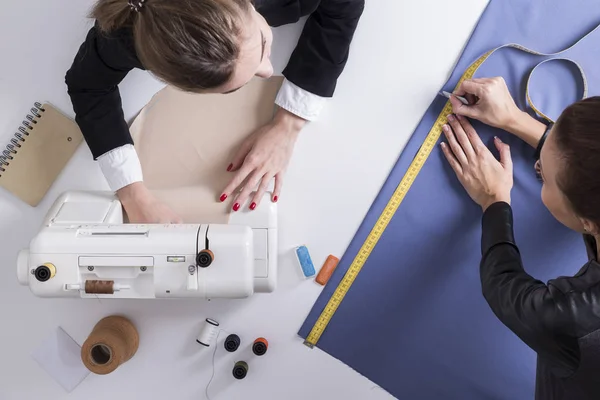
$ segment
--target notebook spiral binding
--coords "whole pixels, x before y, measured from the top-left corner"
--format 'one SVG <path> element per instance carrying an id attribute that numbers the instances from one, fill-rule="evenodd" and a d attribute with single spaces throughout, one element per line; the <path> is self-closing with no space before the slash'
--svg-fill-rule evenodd
<path id="1" fill-rule="evenodd" d="M 30 132 L 41 117 L 45 111 L 41 103 L 35 101 L 34 107 L 30 109 L 30 114 L 27 114 L 25 119 L 19 127 L 13 138 L 10 139 L 10 143 L 6 145 L 5 149 L 0 156 L 0 178 L 2 174 L 10 164 L 10 162 L 18 152 L 22 145 L 27 139 L 31 132 Z"/>

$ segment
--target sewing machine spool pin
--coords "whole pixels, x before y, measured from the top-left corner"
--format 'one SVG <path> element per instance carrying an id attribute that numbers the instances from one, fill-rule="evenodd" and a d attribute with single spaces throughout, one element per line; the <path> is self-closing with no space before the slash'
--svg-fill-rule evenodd
<path id="1" fill-rule="evenodd" d="M 45 264 L 38 266 L 34 271 L 34 275 L 37 280 L 41 282 L 45 282 L 54 277 L 56 273 L 56 268 L 53 264 L 49 263 L 45 263 Z"/>
<path id="2" fill-rule="evenodd" d="M 87 294 L 112 294 L 119 291 L 128 289 L 132 288 L 128 285 L 116 284 L 112 281 L 86 280 L 84 285 L 78 284 L 66 284 L 64 289 L 68 291 L 75 290 L 84 292 Z"/>
<path id="3" fill-rule="evenodd" d="M 212 251 L 208 249 L 203 249 L 198 253 L 196 261 L 197 261 L 198 266 L 202 268 L 206 268 L 211 265 L 214 259 L 214 255 Z"/>

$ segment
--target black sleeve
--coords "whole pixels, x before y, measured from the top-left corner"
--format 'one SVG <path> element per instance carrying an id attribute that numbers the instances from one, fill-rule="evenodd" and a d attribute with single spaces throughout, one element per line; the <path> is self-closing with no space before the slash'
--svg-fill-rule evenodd
<path id="1" fill-rule="evenodd" d="M 542 282 L 533 278 L 524 271 L 519 251 L 514 238 L 512 209 L 507 203 L 499 202 L 492 205 L 485 211 L 482 221 L 482 258 L 480 266 L 480 273 L 483 295 L 496 316 L 504 324 L 540 356 L 566 372 L 571 373 L 577 369 L 579 357 L 575 334 L 575 327 L 572 311 L 568 304 L 573 299 L 566 299 L 565 294 L 552 284 L 546 285 Z"/>
<path id="2" fill-rule="evenodd" d="M 308 18 L 298 43 L 292 54 L 289 62 L 283 72 L 284 76 L 291 82 L 309 92 L 324 97 L 332 97 L 339 77 L 343 70 L 348 59 L 350 46 L 353 37 L 364 8 L 365 0 L 322 0 L 317 8 Z"/>
<path id="3" fill-rule="evenodd" d="M 94 26 L 88 33 L 84 42 L 80 47 L 71 67 L 66 74 L 65 80 L 75 114 L 75 119 L 95 159 L 106 152 L 126 144 L 133 144 L 129 129 L 124 117 L 118 85 L 133 68 L 142 68 L 135 54 L 131 31 L 123 29 L 110 35 L 104 35 Z"/>

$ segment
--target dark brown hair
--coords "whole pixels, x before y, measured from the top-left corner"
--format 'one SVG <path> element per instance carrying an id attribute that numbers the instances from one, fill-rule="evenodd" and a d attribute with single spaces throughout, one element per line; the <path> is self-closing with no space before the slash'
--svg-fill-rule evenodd
<path id="1" fill-rule="evenodd" d="M 106 34 L 123 29 L 132 29 L 135 47 L 138 57 L 146 69 L 167 83 L 187 91 L 197 92 L 217 87 L 227 82 L 232 76 L 240 51 L 239 47 L 243 16 L 250 11 L 250 0 L 146 0 L 138 11 L 132 10 L 127 0 L 98 0 L 89 16 L 96 20 L 101 31 Z"/>
<path id="2" fill-rule="evenodd" d="M 575 213 L 580 217 L 589 220 L 594 223 L 600 228 L 600 97 L 591 97 L 575 103 L 566 108 L 556 122 L 552 132 L 559 150 L 565 163 L 565 167 L 557 177 L 558 186 L 571 204 Z"/>

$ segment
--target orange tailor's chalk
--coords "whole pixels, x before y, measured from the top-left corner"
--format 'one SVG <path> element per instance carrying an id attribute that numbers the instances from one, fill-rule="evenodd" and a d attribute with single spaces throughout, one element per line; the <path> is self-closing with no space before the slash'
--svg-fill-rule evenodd
<path id="1" fill-rule="evenodd" d="M 324 285 L 328 282 L 339 261 L 339 259 L 333 255 L 329 255 L 319 272 L 315 280 L 318 284 Z"/>

